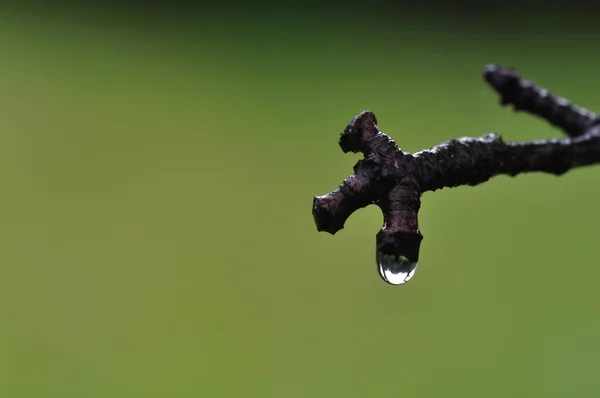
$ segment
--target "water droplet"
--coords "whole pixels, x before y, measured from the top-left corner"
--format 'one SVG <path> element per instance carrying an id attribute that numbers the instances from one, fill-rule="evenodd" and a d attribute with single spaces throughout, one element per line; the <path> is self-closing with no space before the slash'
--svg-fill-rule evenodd
<path id="1" fill-rule="evenodd" d="M 379 274 L 387 283 L 394 285 L 400 285 L 405 283 L 413 277 L 419 262 L 409 260 L 406 256 L 402 255 L 395 256 L 378 252 L 377 258 Z"/>

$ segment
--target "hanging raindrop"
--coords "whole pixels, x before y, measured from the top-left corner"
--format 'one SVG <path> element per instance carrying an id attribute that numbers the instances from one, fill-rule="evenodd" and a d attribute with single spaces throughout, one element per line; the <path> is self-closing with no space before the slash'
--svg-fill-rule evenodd
<path id="1" fill-rule="evenodd" d="M 384 226 L 377 235 L 376 240 L 376 260 L 379 274 L 384 281 L 392 285 L 401 285 L 406 283 L 414 276 L 418 264 L 420 244 L 423 238 L 418 229 L 410 230 L 404 230 L 388 228 Z"/>
<path id="2" fill-rule="evenodd" d="M 386 282 L 392 285 L 400 285 L 405 283 L 412 278 L 417 268 L 418 262 L 409 260 L 405 255 L 391 255 L 382 253 L 378 251 L 377 254 L 377 259 L 379 274 Z"/>

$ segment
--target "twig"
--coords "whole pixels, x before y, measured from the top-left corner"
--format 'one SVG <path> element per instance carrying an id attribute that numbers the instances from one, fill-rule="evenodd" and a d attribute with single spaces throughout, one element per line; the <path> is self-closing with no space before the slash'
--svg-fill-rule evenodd
<path id="1" fill-rule="evenodd" d="M 363 111 L 350 122 L 340 136 L 339 145 L 344 152 L 362 152 L 365 157 L 354 166 L 354 174 L 347 178 L 335 191 L 323 196 L 316 196 L 313 201 L 313 213 L 317 229 L 333 234 L 342 229 L 346 220 L 354 211 L 374 203 L 382 209 L 385 224 L 376 236 L 377 262 L 380 275 L 389 284 L 403 284 L 412 277 L 416 269 L 422 236 L 419 230 L 417 218 L 421 193 L 448 187 L 480 184 L 499 174 L 515 176 L 521 173 L 539 171 L 560 175 L 573 168 L 600 162 L 600 117 L 585 109 L 572 105 L 565 99 L 557 97 L 529 81 L 521 80 L 513 69 L 490 65 L 485 67 L 484 78 L 500 95 L 500 105 L 513 105 L 514 111 L 524 111 L 544 119 L 565 132 L 570 138 L 541 140 L 526 142 L 504 142 L 499 134 L 488 134 L 478 138 L 461 138 L 447 141 L 435 147 L 412 154 L 402 151 L 391 138 L 378 129 L 376 116 L 370 111 Z"/>

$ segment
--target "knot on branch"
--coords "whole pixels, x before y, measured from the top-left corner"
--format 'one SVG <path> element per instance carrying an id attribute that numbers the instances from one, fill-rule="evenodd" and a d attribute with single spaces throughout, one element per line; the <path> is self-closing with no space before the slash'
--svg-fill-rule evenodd
<path id="1" fill-rule="evenodd" d="M 515 176 L 521 173 L 539 171 L 560 175 L 573 168 L 600 162 L 600 120 L 597 115 L 549 92 L 528 81 L 522 80 L 514 69 L 488 65 L 484 71 L 484 79 L 499 93 L 501 105 L 513 105 L 515 111 L 524 111 L 544 119 L 565 132 L 570 138 L 517 142 L 504 142 L 500 135 L 491 133 L 478 138 L 465 137 L 449 140 L 435 147 L 412 154 L 402 151 L 391 138 L 378 129 L 376 116 L 370 111 L 364 111 L 354 117 L 340 135 L 339 144 L 343 152 L 361 152 L 365 157 L 354 166 L 354 173 L 343 181 L 337 189 L 326 195 L 314 197 L 312 210 L 317 230 L 334 234 L 343 228 L 346 221 L 354 211 L 371 204 L 379 205 L 384 217 L 384 225 L 376 236 L 377 261 L 380 274 L 385 281 L 392 284 L 402 284 L 412 277 L 416 268 L 422 236 L 418 226 L 419 205 L 422 192 L 463 185 L 477 185 L 499 174 Z"/>

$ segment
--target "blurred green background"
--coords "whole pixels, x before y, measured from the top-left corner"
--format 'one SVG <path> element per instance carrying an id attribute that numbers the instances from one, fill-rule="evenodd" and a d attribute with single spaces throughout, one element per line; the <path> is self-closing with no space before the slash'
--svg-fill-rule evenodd
<path id="1" fill-rule="evenodd" d="M 498 132 L 508 141 L 562 136 L 543 121 L 499 107 L 497 98 L 480 77 L 487 62 L 516 67 L 522 75 L 592 110 L 600 110 L 598 64 L 599 31 L 585 22 L 587 10 L 572 16 L 561 12 L 526 14 L 490 9 L 450 12 L 396 7 L 393 13 L 355 5 L 333 9 L 226 9 L 213 13 L 77 8 L 3 7 L 0 18 L 0 397 L 507 397 L 595 397 L 600 395 L 600 321 L 595 319 L 600 293 L 597 288 L 600 166 L 578 169 L 558 178 L 543 174 L 496 178 L 480 186 L 449 189 L 423 195 L 419 223 L 424 236 L 417 275 L 406 285 L 392 288 L 379 278 L 374 261 L 375 236 L 383 221 L 375 206 L 356 212 L 336 236 L 316 232 L 311 212 L 312 197 L 334 190 L 351 171 L 359 156 L 343 154 L 337 145 L 340 131 L 363 108 L 376 112 L 381 130 L 391 135 L 405 151 L 414 152 L 452 138 Z"/>

